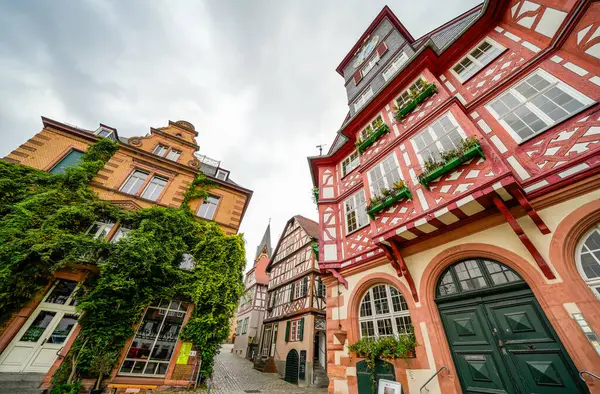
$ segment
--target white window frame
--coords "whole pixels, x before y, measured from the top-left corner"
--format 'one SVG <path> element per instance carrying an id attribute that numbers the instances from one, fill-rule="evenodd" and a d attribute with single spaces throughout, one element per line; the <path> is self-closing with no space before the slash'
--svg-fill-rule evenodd
<path id="1" fill-rule="evenodd" d="M 120 189 L 121 192 L 132 195 L 138 195 L 139 191 L 150 175 L 151 174 L 145 171 L 134 169 L 131 173 L 123 183 Z M 142 185 L 140 187 L 135 193 L 131 193 L 128 191 L 123 190 L 129 181 L 136 173 L 141 173 L 146 175 L 146 178 L 142 181 Z M 138 179 L 140 179 L 139 176 Z"/>
<path id="2" fill-rule="evenodd" d="M 381 117 L 382 124 L 386 126 L 386 123 L 382 114 L 378 113 L 376 116 L 371 119 L 368 123 L 359 133 L 360 138 L 364 140 L 364 139 L 368 138 L 367 131 L 370 128 L 373 133 L 376 129 L 375 125 L 377 120 Z"/>
<path id="3" fill-rule="evenodd" d="M 242 331 L 242 335 L 246 334 L 247 332 L 248 327 L 248 323 L 249 317 L 247 317 L 243 320 Z"/>
<path id="4" fill-rule="evenodd" d="M 216 214 L 221 198 L 222 197 L 210 194 L 205 200 L 203 200 L 198 209 L 196 213 L 196 216 L 208 220 L 213 220 Z M 212 203 L 206 204 L 205 203 L 211 197 L 217 200 L 215 204 L 214 205 L 215 207 L 213 212 L 210 218 L 209 217 L 201 216 L 200 211 L 204 205 L 209 205 Z"/>
<path id="5" fill-rule="evenodd" d="M 391 79 L 400 69 L 408 60 L 409 58 L 405 51 L 402 51 L 382 73 L 384 80 L 387 81 Z"/>
<path id="6" fill-rule="evenodd" d="M 415 135 L 410 139 L 412 145 L 415 153 L 421 166 L 425 165 L 424 164 L 424 160 L 422 154 L 421 155 L 422 150 L 419 150 L 417 145 L 415 141 L 415 138 L 423 133 L 429 133 L 433 140 L 433 141 L 429 146 L 435 143 L 440 153 L 445 151 L 440 141 L 441 138 L 436 135 L 434 130 L 432 126 L 443 118 L 447 116 L 454 127 L 453 129 L 447 132 L 443 135 L 448 135 L 451 131 L 456 130 L 464 140 L 468 137 L 452 113 L 449 111 L 442 115 L 432 122 L 426 127 L 421 131 Z"/>
<path id="7" fill-rule="evenodd" d="M 217 171 L 215 177 L 218 179 L 225 181 L 227 181 L 229 174 L 230 173 L 226 171 L 221 169 L 217 169 Z M 225 178 L 222 178 L 218 175 L 223 174 L 225 175 Z"/>
<path id="8" fill-rule="evenodd" d="M 505 49 L 502 45 L 492 39 L 486 36 L 485 38 L 472 47 L 470 49 L 465 56 L 464 56 L 458 61 L 450 67 L 450 72 L 462 83 L 468 80 L 500 56 Z M 481 46 L 485 42 L 486 42 L 497 50 L 495 54 L 485 63 L 483 63 L 474 57 L 472 53 Z M 476 67 L 473 73 L 466 77 L 461 76 L 460 74 L 455 71 L 455 67 L 459 65 L 463 61 L 468 58 Z"/>
<path id="9" fill-rule="evenodd" d="M 387 284 L 380 283 L 371 287 L 363 295 L 359 304 L 359 326 L 360 338 L 367 337 L 369 336 L 363 334 L 362 322 L 372 322 L 374 331 L 372 338 L 380 338 L 378 326 L 379 322 L 389 318 L 392 323 L 393 336 L 397 337 L 401 335 L 406 335 L 408 332 L 400 332 L 395 318 L 401 318 L 403 321 L 406 316 L 411 320 L 411 327 L 414 327 L 406 298 L 398 289 Z M 388 309 L 388 313 L 378 314 L 376 313 L 373 289 L 379 286 L 383 286 L 385 287 Z M 398 312 L 394 312 L 391 289 L 393 288 L 404 301 L 406 308 Z M 365 298 L 368 294 L 370 297 L 369 301 L 371 309 L 371 316 L 361 316 L 361 307 Z M 385 337 L 390 335 L 381 335 Z"/>
<path id="10" fill-rule="evenodd" d="M 539 67 L 538 69 L 534 71 L 514 84 L 508 89 L 501 94 L 494 100 L 489 102 L 485 107 L 504 128 L 517 143 L 521 144 L 541 134 L 568 118 L 587 109 L 590 105 L 594 104 L 594 101 L 564 82 Z M 532 101 L 553 87 L 557 87 L 574 98 L 583 103 L 583 107 L 555 121 L 533 104 Z M 532 112 L 540 118 L 547 126 L 539 131 L 525 138 L 523 138 L 514 131 L 503 118 L 522 107 L 525 106 Z M 534 75 L 537 75 L 551 83 L 551 84 L 527 100 L 514 88 Z M 521 103 L 502 117 L 490 105 L 508 93 L 512 94 Z"/>
<path id="11" fill-rule="evenodd" d="M 169 147 L 160 143 L 158 143 L 154 149 L 152 153 L 156 155 L 161 157 L 165 157 L 165 156 L 169 150 Z"/>
<path id="12" fill-rule="evenodd" d="M 290 336 L 289 340 L 290 342 L 295 341 L 299 341 L 300 325 L 300 320 L 302 319 L 294 319 L 296 320 L 291 320 L 290 327 Z"/>
<path id="13" fill-rule="evenodd" d="M 367 88 L 362 91 L 358 97 L 354 102 L 354 109 L 357 113 L 359 109 L 363 107 L 370 98 L 373 97 L 373 91 L 371 86 L 368 86 Z"/>
<path id="14" fill-rule="evenodd" d="M 124 227 L 120 226 L 117 230 L 112 237 L 110 242 L 112 243 L 116 243 L 117 242 L 121 239 L 126 238 L 131 230 Z"/>
<path id="15" fill-rule="evenodd" d="M 346 199 L 342 202 L 344 210 L 344 221 L 345 225 L 346 235 L 356 232 L 368 225 L 369 225 L 369 219 L 366 210 L 367 203 L 366 198 L 366 194 L 363 188 L 356 193 Z M 366 222 L 361 224 L 359 218 L 359 214 L 356 210 L 360 209 L 362 204 L 358 203 L 357 197 L 361 192 L 365 201 L 364 205 L 364 218 L 366 218 Z M 356 218 L 357 228 L 353 229 L 354 230 L 349 230 L 348 225 L 348 219 L 347 215 L 351 212 L 355 212 Z M 346 201 L 351 200 L 349 199 L 353 199 L 353 205 L 356 207 L 351 211 L 346 210 Z"/>
<path id="16" fill-rule="evenodd" d="M 363 78 L 369 73 L 380 60 L 380 57 L 376 50 L 374 54 L 371 58 L 363 67 L 361 70 L 361 74 Z"/>
<path id="17" fill-rule="evenodd" d="M 422 91 L 426 88 L 420 88 L 417 84 L 421 79 L 425 85 L 429 84 L 429 81 L 421 74 L 410 83 L 407 87 L 407 88 L 402 91 L 394 100 L 394 105 L 398 107 L 398 109 L 402 108 L 404 106 L 409 103 L 404 102 L 404 98 L 403 100 L 403 104 L 402 106 L 398 105 L 398 99 L 400 98 L 406 93 L 410 94 L 411 92 L 411 88 L 414 87 L 419 91 Z"/>
<path id="18" fill-rule="evenodd" d="M 172 161 L 177 162 L 182 153 L 182 151 L 176 149 L 172 149 L 167 153 L 166 157 L 167 159 Z"/>
<path id="19" fill-rule="evenodd" d="M 576 248 L 575 258 L 577 269 L 580 275 L 596 297 L 600 300 L 600 276 L 591 278 L 588 277 L 584 271 L 582 266 L 581 257 L 583 250 L 584 243 L 590 235 L 594 232 L 600 232 L 600 223 L 596 224 L 583 235 L 580 239 Z"/>
<path id="20" fill-rule="evenodd" d="M 393 157 L 395 165 L 396 165 L 395 169 L 398 172 L 399 180 L 402 180 L 402 173 L 400 170 L 399 161 L 395 153 L 393 151 L 379 162 L 367 171 L 367 176 L 369 184 L 370 195 L 372 196 L 379 195 L 375 191 L 373 187 L 372 172 L 375 168 L 379 168 L 383 176 L 382 179 L 387 189 L 390 189 L 393 185 L 389 183 L 386 177 L 387 173 L 385 171 L 383 164 L 384 161 L 391 157 Z"/>
<path id="21" fill-rule="evenodd" d="M 160 197 L 168 185 L 169 179 L 165 177 L 154 175 L 152 177 L 140 195 L 140 197 L 147 199 L 151 201 L 158 201 Z M 156 180 L 159 179 L 165 182 L 162 186 L 162 190 L 156 195 L 155 199 L 150 198 L 154 194 L 156 190 L 160 185 L 154 181 Z M 146 192 L 150 190 L 150 187 L 153 187 L 153 189 L 149 196 L 145 197 Z"/>
<path id="22" fill-rule="evenodd" d="M 354 150 L 352 153 L 342 160 L 340 171 L 341 173 L 341 178 L 343 178 L 350 173 L 356 168 L 360 165 L 360 157 L 358 151 Z"/>
<path id="23" fill-rule="evenodd" d="M 104 233 L 104 235 L 102 239 L 105 240 L 112 230 L 115 224 L 114 222 L 108 222 L 96 221 L 89 227 L 86 233 L 87 235 L 91 235 L 93 239 L 101 239 L 100 236 Z M 94 226 L 98 226 L 98 228 L 94 234 L 91 234 L 90 232 Z"/>
<path id="24" fill-rule="evenodd" d="M 113 133 L 114 135 L 114 130 L 111 130 L 103 127 L 99 127 L 94 133 L 96 135 L 103 138 L 114 138 Z M 104 136 L 101 135 L 102 131 L 108 133 Z"/>

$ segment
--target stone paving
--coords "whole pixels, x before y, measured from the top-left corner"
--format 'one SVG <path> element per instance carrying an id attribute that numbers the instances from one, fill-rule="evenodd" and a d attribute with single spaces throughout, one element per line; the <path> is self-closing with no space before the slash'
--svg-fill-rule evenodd
<path id="1" fill-rule="evenodd" d="M 223 344 L 220 354 L 216 357 L 214 371 L 213 389 L 211 389 L 211 394 L 243 394 L 250 393 L 273 394 L 323 394 L 327 393 L 327 388 L 300 388 L 283 380 L 278 373 L 263 373 L 254 369 L 251 361 L 242 358 L 231 353 L 233 345 L 227 344 Z M 195 391 L 197 393 L 206 393 L 207 389 Z"/>

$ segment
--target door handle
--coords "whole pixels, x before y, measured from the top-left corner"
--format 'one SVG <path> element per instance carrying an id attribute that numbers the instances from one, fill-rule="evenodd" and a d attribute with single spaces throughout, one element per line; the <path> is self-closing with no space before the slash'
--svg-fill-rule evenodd
<path id="1" fill-rule="evenodd" d="M 502 348 L 504 347 L 504 342 L 500 339 L 498 339 L 498 346 Z"/>

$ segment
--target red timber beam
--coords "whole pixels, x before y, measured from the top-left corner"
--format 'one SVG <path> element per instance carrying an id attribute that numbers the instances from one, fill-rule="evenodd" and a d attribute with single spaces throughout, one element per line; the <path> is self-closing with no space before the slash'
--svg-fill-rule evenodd
<path id="1" fill-rule="evenodd" d="M 540 253 L 525 233 L 514 217 L 510 212 L 502 200 L 498 195 L 493 195 L 492 200 L 501 213 L 504 215 L 505 219 L 530 253 L 547 279 L 555 279 L 556 277 Z"/>
<path id="2" fill-rule="evenodd" d="M 403 275 L 401 268 L 399 264 L 394 256 L 390 246 L 386 245 L 388 244 L 380 244 L 380 245 L 386 256 L 395 270 L 397 274 L 398 277 L 402 277 Z"/>
<path id="3" fill-rule="evenodd" d="M 417 302 L 419 301 L 418 293 L 417 292 L 414 281 L 410 272 L 400 252 L 399 247 L 395 240 L 390 240 L 390 246 L 392 250 L 396 262 L 400 268 L 403 275 L 404 276 L 411 291 L 414 301 Z"/>
<path id="4" fill-rule="evenodd" d="M 332 274 L 341 284 L 343 284 L 346 289 L 348 289 L 348 283 L 345 279 L 336 269 L 332 268 L 328 268 L 327 271 L 328 272 Z"/>
<path id="5" fill-rule="evenodd" d="M 523 193 L 519 188 L 515 188 L 511 191 L 516 198 L 519 203 L 524 209 L 529 216 L 536 225 L 542 234 L 546 235 L 551 233 L 550 229 L 546 225 L 538 214 L 536 210 L 532 207 L 529 201 Z"/>

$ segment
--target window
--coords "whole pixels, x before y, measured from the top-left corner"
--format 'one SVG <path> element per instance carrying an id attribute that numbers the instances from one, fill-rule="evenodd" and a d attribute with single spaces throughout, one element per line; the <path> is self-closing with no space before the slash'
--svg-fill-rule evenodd
<path id="1" fill-rule="evenodd" d="M 376 285 L 366 292 L 360 304 L 359 321 L 361 337 L 397 336 L 411 332 L 413 326 L 406 300 L 398 290 L 388 285 Z"/>
<path id="2" fill-rule="evenodd" d="M 408 59 L 408 55 L 403 51 L 383 72 L 383 78 L 387 81 L 393 77 L 396 73 Z"/>
<path id="3" fill-rule="evenodd" d="M 74 305 L 73 299 L 71 300 L 77 286 L 77 282 L 69 280 L 62 279 L 58 279 L 55 284 L 51 291 L 44 301 L 46 303 L 58 304 L 63 305 L 67 304 L 70 305 Z"/>
<path id="4" fill-rule="evenodd" d="M 308 292 L 308 277 L 306 277 L 294 283 L 294 299 L 297 299 L 302 298 L 307 296 Z"/>
<path id="5" fill-rule="evenodd" d="M 600 298 L 600 224 L 596 224 L 587 234 L 586 233 L 580 242 L 577 249 L 576 260 L 578 270 L 583 279 L 592 290 L 596 297 Z"/>
<path id="6" fill-rule="evenodd" d="M 290 332 L 290 341 L 300 341 L 302 340 L 302 336 L 301 332 L 303 328 L 303 319 L 299 319 L 297 320 L 293 320 L 291 321 Z"/>
<path id="7" fill-rule="evenodd" d="M 367 173 L 372 197 L 373 196 L 379 196 L 382 189 L 389 189 L 393 187 L 394 183 L 399 182 L 401 179 L 400 171 L 398 163 L 393 153 L 392 153 L 376 165 Z"/>
<path id="8" fill-rule="evenodd" d="M 188 308 L 186 303 L 175 301 L 163 300 L 148 307 L 118 374 L 125 375 L 152 376 L 165 376 Z"/>
<path id="9" fill-rule="evenodd" d="M 216 173 L 216 178 L 221 180 L 226 181 L 228 178 L 229 173 L 226 171 L 219 169 L 218 169 Z"/>
<path id="10" fill-rule="evenodd" d="M 107 128 L 100 127 L 100 128 L 96 130 L 94 134 L 98 135 L 100 137 L 107 138 L 112 136 L 113 134 L 113 130 L 105 129 Z"/>
<path id="11" fill-rule="evenodd" d="M 346 230 L 347 234 L 366 226 L 369 222 L 366 210 L 366 202 L 364 190 L 361 190 L 344 201 L 346 225 Z"/>
<path id="12" fill-rule="evenodd" d="M 354 152 L 343 160 L 341 165 L 342 173 L 342 177 L 344 177 L 356 168 L 360 164 L 359 155 L 357 151 L 354 151 Z"/>
<path id="13" fill-rule="evenodd" d="M 240 334 L 240 332 L 242 325 L 242 320 L 238 320 L 236 324 L 236 329 L 235 334 L 238 335 Z"/>
<path id="14" fill-rule="evenodd" d="M 382 115 L 380 115 L 373 119 L 367 127 L 361 131 L 360 136 L 363 140 L 367 138 L 375 131 L 384 124 L 384 122 L 381 116 Z"/>
<path id="15" fill-rule="evenodd" d="M 100 239 L 105 240 L 108 235 L 112 229 L 115 223 L 107 222 L 99 222 L 92 223 L 92 226 L 88 230 L 86 234 L 91 235 L 95 239 Z"/>
<path id="16" fill-rule="evenodd" d="M 489 288 L 523 281 L 513 270 L 506 266 L 492 260 L 482 259 L 469 259 L 455 264 L 450 267 L 442 274 L 437 287 L 437 297 L 443 297 L 465 292 L 480 290 L 485 290 Z"/>
<path id="17" fill-rule="evenodd" d="M 182 152 L 178 150 L 174 149 L 170 149 L 172 150 L 167 154 L 166 158 L 175 162 L 178 160 Z"/>
<path id="18" fill-rule="evenodd" d="M 456 64 L 452 67 L 452 71 L 457 78 L 462 82 L 464 82 L 500 55 L 504 49 L 501 45 L 490 39 L 486 38 L 481 42 Z"/>
<path id="19" fill-rule="evenodd" d="M 145 189 L 141 196 L 142 197 L 148 199 L 152 201 L 156 201 L 164 189 L 168 181 L 167 179 L 157 176 L 153 176 L 151 180 Z"/>
<path id="20" fill-rule="evenodd" d="M 317 279 L 317 289 L 316 294 L 317 292 L 317 297 L 325 298 L 326 296 L 326 287 L 322 281 L 320 277 L 318 278 Z"/>
<path id="21" fill-rule="evenodd" d="M 116 243 L 117 242 L 121 239 L 126 237 L 127 235 L 131 230 L 126 228 L 120 227 L 119 227 L 115 234 L 113 236 L 111 240 L 112 243 Z"/>
<path id="22" fill-rule="evenodd" d="M 374 55 L 368 63 L 362 68 L 361 73 L 363 77 L 367 75 L 374 66 L 379 62 L 380 58 L 379 54 L 377 53 L 374 54 Z"/>
<path id="23" fill-rule="evenodd" d="M 366 90 L 361 93 L 359 97 L 355 100 L 354 105 L 355 112 L 359 110 L 362 106 L 364 106 L 369 99 L 373 96 L 373 91 L 371 87 L 369 86 Z"/>
<path id="24" fill-rule="evenodd" d="M 396 98 L 397 107 L 398 109 L 402 108 L 406 105 L 411 102 L 413 98 L 412 94 L 421 92 L 427 87 L 426 82 L 420 77 Z"/>
<path id="25" fill-rule="evenodd" d="M 512 87 L 508 91 L 492 102 L 486 107 L 501 123 L 517 142 L 522 142 L 540 133 L 593 103 L 593 101 L 541 69 L 539 69 Z"/>
<path id="26" fill-rule="evenodd" d="M 219 200 L 219 197 L 213 196 L 208 196 L 203 202 L 200 206 L 197 212 L 197 216 L 210 220 L 212 220 L 214 217 Z"/>
<path id="27" fill-rule="evenodd" d="M 242 330 L 242 334 L 246 334 L 247 333 L 248 323 L 249 318 L 247 317 L 246 317 L 243 322 Z"/>
<path id="28" fill-rule="evenodd" d="M 179 267 L 181 269 L 187 270 L 191 270 L 195 268 L 196 264 L 196 263 L 192 255 L 187 253 L 184 253 L 180 262 Z"/>
<path id="29" fill-rule="evenodd" d="M 155 154 L 159 156 L 164 157 L 169 148 L 168 147 L 161 144 L 158 144 L 155 148 L 153 152 Z"/>
<path id="30" fill-rule="evenodd" d="M 149 174 L 138 170 L 135 170 L 130 176 L 121 188 L 121 191 L 128 194 L 137 194 L 146 180 Z"/>
<path id="31" fill-rule="evenodd" d="M 466 137 L 466 135 L 460 127 L 451 113 L 447 113 L 439 118 L 410 140 L 422 165 L 427 160 L 441 161 L 441 153 L 454 149 L 459 148 Z"/>
<path id="32" fill-rule="evenodd" d="M 72 149 L 49 171 L 52 173 L 56 174 L 65 172 L 67 168 L 72 167 L 79 165 L 81 158 L 84 154 L 83 152 Z"/>

